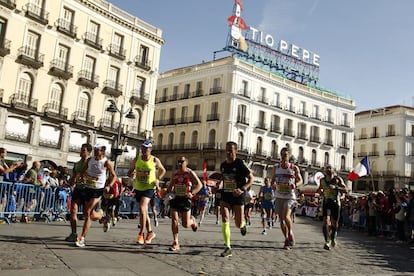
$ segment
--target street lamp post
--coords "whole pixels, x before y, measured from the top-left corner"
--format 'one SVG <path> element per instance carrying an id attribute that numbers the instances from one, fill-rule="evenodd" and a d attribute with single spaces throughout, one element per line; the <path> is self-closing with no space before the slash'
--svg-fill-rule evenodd
<path id="1" fill-rule="evenodd" d="M 105 110 L 111 113 L 119 113 L 120 117 L 119 121 L 119 125 L 117 131 L 117 135 L 115 143 L 115 147 L 111 147 L 111 152 L 112 158 L 114 162 L 114 167 L 115 173 L 117 170 L 117 160 L 118 156 L 122 155 L 123 151 L 123 150 L 120 146 L 121 136 L 122 124 L 124 115 L 127 115 L 124 117 L 131 119 L 135 119 L 135 116 L 132 110 L 132 107 L 128 108 L 129 109 L 124 110 L 124 105 L 122 104 L 120 108 L 117 107 L 115 101 L 111 100 L 110 99 L 111 105 Z"/>

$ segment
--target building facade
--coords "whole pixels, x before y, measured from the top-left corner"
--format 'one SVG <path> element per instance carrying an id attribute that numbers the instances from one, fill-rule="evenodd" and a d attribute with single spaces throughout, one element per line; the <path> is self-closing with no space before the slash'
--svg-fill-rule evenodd
<path id="1" fill-rule="evenodd" d="M 133 16 L 104 0 L 0 0 L 0 145 L 8 149 L 10 159 L 22 159 L 29 163 L 36 160 L 47 160 L 58 165 L 69 166 L 79 159 L 79 149 L 83 142 L 107 144 L 108 155 L 116 156 L 121 155 L 118 161 L 121 167 L 136 155 L 136 146 L 151 135 L 156 87 L 161 46 L 164 44 L 161 30 Z"/>
<path id="2" fill-rule="evenodd" d="M 414 108 L 406 106 L 398 105 L 363 111 L 356 113 L 355 118 L 355 131 L 354 164 L 357 164 L 363 157 L 368 156 L 370 163 L 371 175 L 357 180 L 354 184 L 354 190 L 363 191 L 398 189 L 411 186 L 414 190 Z"/>
<path id="3" fill-rule="evenodd" d="M 190 167 L 197 170 L 203 170 L 203 164 L 207 163 L 208 170 L 218 170 L 221 162 L 225 160 L 225 142 L 232 141 L 238 143 L 240 157 L 246 161 L 258 179 L 270 175 L 273 165 L 280 160 L 280 149 L 286 146 L 290 148 L 294 158 L 294 162 L 298 164 L 307 183 L 309 176 L 329 162 L 341 173 L 348 173 L 353 163 L 353 134 L 355 107 L 354 101 L 330 92 L 304 85 L 268 71 L 237 57 L 224 57 L 224 58 L 169 71 L 161 74 L 158 81 L 153 129 L 154 153 L 162 159 L 168 171 L 174 170 L 177 158 L 181 155 L 188 157 Z"/>

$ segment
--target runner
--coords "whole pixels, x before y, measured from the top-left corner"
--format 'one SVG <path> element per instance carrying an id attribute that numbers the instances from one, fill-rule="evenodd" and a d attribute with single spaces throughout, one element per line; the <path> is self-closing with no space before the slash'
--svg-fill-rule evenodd
<path id="1" fill-rule="evenodd" d="M 202 187 L 202 183 L 195 173 L 187 167 L 188 160 L 184 157 L 180 157 L 177 162 L 178 164 L 178 169 L 172 174 L 171 181 L 167 189 L 167 193 L 171 193 L 173 198 L 170 201 L 171 228 L 173 236 L 173 243 L 169 251 L 176 251 L 180 249 L 180 246 L 178 240 L 178 222 L 180 215 L 182 220 L 181 224 L 185 228 L 191 227 L 195 233 L 197 230 L 197 223 L 195 218 L 191 214 L 191 198 L 200 191 Z"/>
<path id="2" fill-rule="evenodd" d="M 226 161 L 223 162 L 220 167 L 220 171 L 222 175 L 221 190 L 221 201 L 222 227 L 222 231 L 225 244 L 225 250 L 221 254 L 222 257 L 228 257 L 232 256 L 230 237 L 230 211 L 233 210 L 234 212 L 235 223 L 236 227 L 240 228 L 241 233 L 244 237 L 247 232 L 246 223 L 244 217 L 244 194 L 247 188 L 251 186 L 253 182 L 253 175 L 243 161 L 236 157 L 237 151 L 237 144 L 234 142 L 226 142 Z"/>
<path id="3" fill-rule="evenodd" d="M 329 250 L 337 244 L 336 238 L 339 224 L 340 206 L 340 192 L 347 193 L 347 188 L 342 178 L 336 176 L 334 170 L 332 166 L 328 164 L 325 167 L 325 176 L 320 180 L 320 184 L 319 188 L 317 192 L 323 195 L 323 202 L 322 206 L 323 218 L 323 233 L 325 240 L 324 249 Z"/>
<path id="4" fill-rule="evenodd" d="M 92 146 L 88 143 L 82 144 L 80 154 L 81 159 L 77 162 L 74 165 L 72 176 L 69 181 L 70 186 L 72 187 L 71 199 L 70 212 L 70 218 L 71 234 L 64 239 L 69 242 L 76 242 L 78 237 L 77 234 L 77 230 L 78 214 L 79 206 L 84 205 L 85 201 L 85 184 L 80 181 L 81 172 L 92 152 Z"/>
<path id="5" fill-rule="evenodd" d="M 291 217 L 291 212 L 293 204 L 296 202 L 296 195 L 295 191 L 298 186 L 302 185 L 303 181 L 298 167 L 289 162 L 291 154 L 287 147 L 281 148 L 281 163 L 274 166 L 272 174 L 272 181 L 276 187 L 275 198 L 275 211 L 278 213 L 281 229 L 285 239 L 284 245 L 284 249 L 289 249 L 296 244 L 295 242 Z"/>
<path id="6" fill-rule="evenodd" d="M 274 191 L 271 185 L 270 177 L 266 177 L 264 181 L 265 181 L 264 186 L 261 187 L 259 193 L 259 200 L 261 204 L 261 208 L 262 224 L 263 229 L 262 233 L 263 235 L 267 235 L 266 226 L 266 221 L 267 223 L 267 227 L 270 229 L 272 226 L 271 221 L 273 217 L 273 213 L 275 208 L 274 201 Z"/>
<path id="7" fill-rule="evenodd" d="M 109 226 L 109 219 L 103 216 L 103 210 L 99 213 L 94 211 L 104 192 L 108 192 L 113 185 L 117 178 L 113 165 L 105 156 L 106 146 L 104 145 L 98 144 L 94 146 L 94 156 L 89 158 L 82 169 L 81 176 L 81 182 L 86 184 L 85 193 L 85 200 L 83 213 L 84 215 L 84 223 L 82 233 L 75 243 L 76 246 L 81 247 L 85 247 L 85 238 L 91 226 L 91 221 L 99 220 L 103 225 L 103 230 Z M 109 172 L 109 178 L 107 182 L 107 172 Z"/>
<path id="8" fill-rule="evenodd" d="M 255 192 L 250 187 L 246 190 L 245 195 L 245 206 L 244 211 L 245 215 L 245 219 L 248 226 L 251 226 L 251 216 L 252 210 L 255 204 L 257 197 Z"/>
<path id="9" fill-rule="evenodd" d="M 202 187 L 197 194 L 198 202 L 198 214 L 200 217 L 200 219 L 198 224 L 200 227 L 203 222 L 204 221 L 206 208 L 207 208 L 209 204 L 209 200 L 211 195 L 211 191 L 209 187 L 207 185 L 205 181 L 202 182 Z"/>
<path id="10" fill-rule="evenodd" d="M 129 177 L 133 177 L 135 171 L 134 191 L 136 200 L 139 204 L 140 224 L 140 230 L 136 240 L 138 244 L 150 243 L 156 236 L 151 227 L 151 223 L 148 212 L 148 206 L 155 193 L 160 191 L 160 187 L 159 182 L 165 174 L 166 170 L 159 159 L 151 154 L 152 144 L 150 141 L 144 141 L 141 147 L 141 154 L 132 161 L 128 173 Z M 147 235 L 144 240 L 144 230 L 147 229 Z"/>

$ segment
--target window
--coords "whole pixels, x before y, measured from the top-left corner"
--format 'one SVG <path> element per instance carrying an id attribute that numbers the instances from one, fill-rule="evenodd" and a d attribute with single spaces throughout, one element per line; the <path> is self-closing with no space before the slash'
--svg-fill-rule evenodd
<path id="1" fill-rule="evenodd" d="M 43 12 L 44 6 L 44 0 L 30 0 L 30 4 L 32 4 L 30 8 L 30 12 L 35 14 L 40 17 L 41 17 Z"/>
<path id="2" fill-rule="evenodd" d="M 196 96 L 201 96 L 203 92 L 202 87 L 202 81 L 198 81 L 196 85 Z"/>
<path id="3" fill-rule="evenodd" d="M 319 119 L 320 119 L 319 110 L 319 106 L 315 105 L 313 105 L 312 114 L 312 118 Z"/>
<path id="4" fill-rule="evenodd" d="M 194 120 L 200 120 L 200 105 L 194 105 L 194 110 L 193 117 L 194 115 Z"/>
<path id="5" fill-rule="evenodd" d="M 310 140 L 314 142 L 320 142 L 319 127 L 315 126 L 312 126 L 310 130 Z"/>
<path id="6" fill-rule="evenodd" d="M 317 165 L 317 153 L 315 149 L 312 150 L 311 159 L 311 164 L 316 165 Z"/>
<path id="7" fill-rule="evenodd" d="M 180 139 L 179 144 L 180 148 L 183 148 L 185 144 L 185 132 L 181 132 L 180 135 Z"/>
<path id="8" fill-rule="evenodd" d="M 325 152 L 324 159 L 324 165 L 330 164 L 329 155 L 329 153 L 327 152 Z"/>
<path id="9" fill-rule="evenodd" d="M 326 115 L 325 121 L 326 120 L 328 122 L 329 122 L 333 123 L 332 112 L 332 110 L 330 109 L 326 109 L 325 113 Z"/>
<path id="10" fill-rule="evenodd" d="M 174 141 L 174 134 L 172 133 L 170 133 L 168 137 L 168 148 L 171 149 L 172 149 Z"/>
<path id="11" fill-rule="evenodd" d="M 388 125 L 387 136 L 395 136 L 395 125 Z"/>
<path id="12" fill-rule="evenodd" d="M 179 87 L 178 86 L 174 86 L 173 89 L 172 101 L 173 100 L 177 100 L 178 96 L 178 89 Z"/>
<path id="13" fill-rule="evenodd" d="M 24 50 L 25 55 L 26 55 L 36 60 L 37 60 L 39 53 L 40 39 L 40 35 L 33 32 L 29 31 L 26 38 L 26 46 Z"/>
<path id="14" fill-rule="evenodd" d="M 262 155 L 262 146 L 263 144 L 262 137 L 258 137 L 257 139 L 256 148 L 256 154 L 261 155 Z"/>
<path id="15" fill-rule="evenodd" d="M 20 76 L 18 84 L 17 95 L 15 99 L 16 100 L 19 102 L 22 102 L 28 104 L 29 99 L 32 92 L 32 86 L 33 81 L 31 77 L 28 73 L 24 73 Z"/>
<path id="16" fill-rule="evenodd" d="M 340 169 L 341 171 L 345 171 L 346 169 L 345 164 L 346 166 L 346 157 L 342 155 L 341 158 L 341 162 Z"/>
<path id="17" fill-rule="evenodd" d="M 280 132 L 280 117 L 276 115 L 272 115 L 271 127 L 271 131 L 274 132 Z"/>
<path id="18" fill-rule="evenodd" d="M 95 66 L 96 62 L 95 58 L 87 55 L 84 60 L 83 69 L 85 71 L 85 75 L 84 75 L 87 79 L 92 80 L 93 80 L 93 76 L 95 72 Z"/>
<path id="19" fill-rule="evenodd" d="M 305 139 L 307 139 L 306 130 L 306 124 L 302 122 L 299 122 L 298 125 L 298 138 Z"/>
<path id="20" fill-rule="evenodd" d="M 50 107 L 49 105 L 49 110 L 53 111 L 57 113 L 60 113 L 60 107 L 62 100 L 63 93 L 63 89 L 61 85 L 56 83 L 53 83 L 51 87 L 51 91 L 49 101 Z"/>
<path id="21" fill-rule="evenodd" d="M 247 96 L 248 96 L 249 92 L 248 91 L 248 82 L 244 80 L 242 82 L 242 95 Z"/>
<path id="22" fill-rule="evenodd" d="M 306 103 L 305 101 L 301 101 L 300 104 L 299 110 L 299 114 L 304 115 L 306 115 Z"/>
<path id="23" fill-rule="evenodd" d="M 135 80 L 135 90 L 137 94 L 137 95 L 134 96 L 144 97 L 145 93 L 145 79 L 144 79 L 139 76 L 137 76 Z"/>
<path id="24" fill-rule="evenodd" d="M 218 102 L 212 102 L 211 105 L 211 114 L 218 114 Z"/>
<path id="25" fill-rule="evenodd" d="M 215 147 L 216 139 L 216 131 L 213 129 L 209 131 L 208 142 L 209 147 Z"/>
<path id="26" fill-rule="evenodd" d="M 89 102 L 90 100 L 89 95 L 85 92 L 84 92 L 80 94 L 78 106 L 78 116 L 81 120 L 82 119 L 86 120 L 88 115 Z"/>
<path id="27" fill-rule="evenodd" d="M 341 133 L 341 147 L 346 148 L 348 148 L 347 143 L 347 134 L 345 133 Z"/>
<path id="28" fill-rule="evenodd" d="M 271 156 L 273 159 L 277 159 L 278 157 L 278 151 L 279 153 L 277 142 L 274 140 L 272 140 L 271 145 Z"/>
<path id="29" fill-rule="evenodd" d="M 4 43 L 6 30 L 7 26 L 7 20 L 6 20 L 2 18 L 0 18 L 0 46 L 5 47 Z"/>
<path id="30" fill-rule="evenodd" d="M 279 93 L 275 92 L 273 95 L 273 105 L 279 107 L 280 105 L 280 98 L 279 100 L 280 96 Z"/>
<path id="31" fill-rule="evenodd" d="M 193 131 L 191 138 L 191 147 L 194 148 L 197 146 L 198 140 L 198 133 L 197 131 Z"/>
<path id="32" fill-rule="evenodd" d="M 266 119 L 265 115 L 265 112 L 263 111 L 259 111 L 259 124 L 262 126 L 264 126 L 266 122 L 265 117 Z"/>
<path id="33" fill-rule="evenodd" d="M 239 105 L 238 107 L 237 122 L 247 122 L 246 118 L 247 114 L 247 106 L 245 105 Z"/>
<path id="34" fill-rule="evenodd" d="M 163 121 L 165 120 L 166 116 L 166 110 L 164 109 L 163 108 L 160 112 L 160 120 Z"/>
<path id="35" fill-rule="evenodd" d="M 115 53 L 119 55 L 122 55 L 123 53 L 122 49 L 123 51 L 124 36 L 120 35 L 122 34 L 114 33 L 113 40 L 112 38 L 111 52 Z"/>
<path id="36" fill-rule="evenodd" d="M 58 47 L 57 58 L 60 66 L 60 64 L 64 65 L 60 68 L 65 70 L 69 62 L 69 58 L 70 48 L 62 44 L 59 44 Z"/>
<path id="37" fill-rule="evenodd" d="M 378 128 L 377 127 L 373 127 L 371 138 L 378 138 L 379 137 L 378 132 Z"/>
<path id="38" fill-rule="evenodd" d="M 190 84 L 185 84 L 184 89 L 184 98 L 187 99 L 189 97 L 190 93 Z"/>
<path id="39" fill-rule="evenodd" d="M 238 136 L 237 145 L 238 143 L 238 148 L 239 150 L 243 150 L 244 148 L 244 136 L 242 132 L 239 132 Z"/>
<path id="40" fill-rule="evenodd" d="M 101 121 L 102 126 L 111 127 L 114 119 L 114 114 L 108 111 L 107 112 L 107 108 L 111 105 L 111 102 L 109 100 L 105 102 L 105 104 L 102 119 L 102 123 Z"/>
<path id="41" fill-rule="evenodd" d="M 221 79 L 219 78 L 214 78 L 213 83 L 213 87 L 214 89 L 222 87 L 221 86 Z"/>
<path id="42" fill-rule="evenodd" d="M 176 114 L 176 110 L 175 108 L 171 108 L 170 110 L 169 119 L 169 124 L 174 124 L 175 122 Z"/>
<path id="43" fill-rule="evenodd" d="M 288 97 L 287 99 L 287 103 L 286 108 L 288 111 L 293 111 L 293 99 L 292 97 Z"/>
<path id="44" fill-rule="evenodd" d="M 59 27 L 64 29 L 66 31 L 72 33 L 74 32 L 73 28 L 74 16 L 74 11 L 66 7 L 64 7 L 63 10 L 63 21 L 62 19 L 59 23 Z"/>
<path id="45" fill-rule="evenodd" d="M 89 26 L 87 36 L 86 38 L 91 41 L 95 43 L 97 43 L 99 42 L 99 38 L 100 26 L 99 24 L 91 20 Z"/>
<path id="46" fill-rule="evenodd" d="M 141 63 L 143 65 L 149 66 L 149 60 L 148 62 L 149 54 L 149 48 L 143 45 L 141 45 L 139 51 L 139 63 Z"/>
<path id="47" fill-rule="evenodd" d="M 161 149 L 162 149 L 163 141 L 163 135 L 161 132 L 158 136 L 157 141 L 157 146 Z"/>
<path id="48" fill-rule="evenodd" d="M 119 85 L 120 69 L 114 66 L 110 66 L 109 69 L 108 76 L 109 86 L 113 88 L 118 89 Z"/>
<path id="49" fill-rule="evenodd" d="M 267 102 L 266 97 L 266 88 L 262 87 L 260 89 L 259 102 L 265 103 Z"/>
<path id="50" fill-rule="evenodd" d="M 332 130 L 330 129 L 326 129 L 325 132 L 325 144 L 329 145 L 333 145 L 332 136 Z"/>
<path id="51" fill-rule="evenodd" d="M 188 112 L 188 106 L 183 106 L 181 109 L 181 122 L 183 123 L 187 122 Z"/>

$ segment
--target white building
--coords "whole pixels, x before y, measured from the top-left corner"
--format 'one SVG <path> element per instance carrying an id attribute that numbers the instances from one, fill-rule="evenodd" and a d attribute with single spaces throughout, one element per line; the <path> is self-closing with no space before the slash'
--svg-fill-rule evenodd
<path id="1" fill-rule="evenodd" d="M 47 160 L 58 165 L 69 166 L 79 159 L 79 149 L 82 143 L 105 143 L 110 155 L 112 147 L 118 150 L 113 153 L 122 155 L 119 161 L 120 166 L 135 156 L 137 145 L 150 135 L 153 121 L 155 95 L 161 46 L 164 43 L 161 30 L 133 16 L 104 0 L 0 0 L 0 145 L 8 150 L 10 159 L 21 158 L 30 164 L 35 160 Z M 119 108 L 112 114 L 106 110 L 113 103 Z M 126 146 L 128 153 L 122 153 Z M 130 108 L 132 113 L 126 116 Z M 135 119 L 129 119 L 133 113 Z"/>
<path id="2" fill-rule="evenodd" d="M 321 169 L 325 164 L 330 163 L 341 173 L 346 174 L 353 166 L 353 135 L 355 102 L 352 100 L 328 91 L 311 87 L 289 80 L 236 57 L 226 57 L 221 59 L 172 70 L 161 74 L 158 82 L 153 130 L 154 152 L 165 164 L 168 170 L 174 169 L 177 158 L 181 155 L 188 157 L 190 167 L 201 170 L 205 161 L 209 170 L 217 170 L 225 157 L 224 149 L 226 141 L 234 141 L 238 144 L 240 157 L 249 163 L 256 177 L 264 177 L 270 173 L 272 167 L 279 159 L 280 149 L 288 145 L 307 182 L 308 174 Z"/>
<path id="3" fill-rule="evenodd" d="M 397 189 L 414 185 L 414 108 L 406 106 L 398 105 L 358 112 L 355 116 L 355 131 L 354 164 L 356 164 L 365 156 L 369 156 L 371 175 L 366 177 L 361 178 L 355 182 L 354 190 L 370 191 L 374 190 L 388 190 L 393 188 Z"/>

